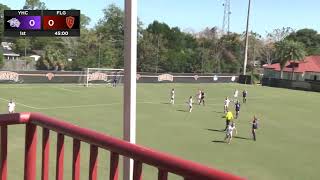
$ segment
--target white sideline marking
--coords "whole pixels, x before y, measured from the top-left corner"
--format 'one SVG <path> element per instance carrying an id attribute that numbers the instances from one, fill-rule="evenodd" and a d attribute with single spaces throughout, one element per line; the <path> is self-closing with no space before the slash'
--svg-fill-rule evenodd
<path id="1" fill-rule="evenodd" d="M 31 106 L 25 104 L 19 103 L 15 101 L 16 104 L 29 108 L 34 109 L 36 109 L 40 110 L 42 108 L 39 108 Z M 2 100 L 7 102 L 11 101 L 3 98 L 0 98 L 0 100 Z"/>
<path id="2" fill-rule="evenodd" d="M 52 88 L 58 89 L 64 91 L 75 93 L 73 92 L 79 92 L 79 91 L 68 89 L 61 87 L 54 87 Z"/>
<path id="3" fill-rule="evenodd" d="M 16 104 L 29 108 L 38 110 L 42 110 L 59 109 L 68 109 L 79 108 L 92 107 L 109 106 L 118 105 L 122 105 L 123 103 L 124 102 L 112 103 L 97 104 L 81 105 L 62 106 L 54 107 L 40 107 L 30 106 L 22 103 L 16 102 L 15 102 Z M 151 102 L 137 102 L 137 104 L 151 104 L 158 105 L 165 104 L 165 103 L 160 101 L 158 102 L 153 102 L 149 101 Z M 206 104 L 207 107 L 218 106 L 223 106 L 223 102 L 221 103 L 214 103 Z M 187 102 L 185 103 L 174 104 L 174 106 L 187 106 L 188 104 Z M 252 97 L 247 99 L 262 99 L 266 97 L 260 96 L 258 97 Z M 0 98 L 0 100 L 2 100 L 8 102 L 10 101 L 8 99 Z M 209 100 L 216 100 L 219 98 L 212 98 L 210 99 L 206 99 Z M 278 96 L 270 96 L 272 97 L 280 97 Z M 169 103 L 167 104 L 171 106 L 171 104 Z M 271 97 L 269 96 L 268 96 L 269 99 Z M 195 105 L 198 103 L 194 103 Z M 66 90 L 68 90 L 67 88 Z M 223 98 L 222 99 L 223 101 Z"/>

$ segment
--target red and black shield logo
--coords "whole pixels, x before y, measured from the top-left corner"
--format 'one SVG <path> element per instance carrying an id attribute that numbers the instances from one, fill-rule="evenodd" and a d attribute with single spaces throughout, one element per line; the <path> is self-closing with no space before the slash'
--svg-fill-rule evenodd
<path id="1" fill-rule="evenodd" d="M 75 18 L 71 16 L 67 16 L 69 17 L 66 17 L 66 23 L 69 29 L 71 29 L 73 27 L 75 20 Z"/>

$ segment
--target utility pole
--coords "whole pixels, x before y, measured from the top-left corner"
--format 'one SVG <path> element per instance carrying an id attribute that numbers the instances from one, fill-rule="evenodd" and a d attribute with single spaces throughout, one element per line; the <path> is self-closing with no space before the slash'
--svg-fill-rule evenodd
<path id="1" fill-rule="evenodd" d="M 99 43 L 98 41 L 99 48 L 98 46 L 98 68 L 100 68 L 101 60 L 101 34 L 99 34 L 98 39 Z"/>
<path id="2" fill-rule="evenodd" d="M 247 65 L 248 53 L 249 37 L 249 23 L 251 3 L 251 0 L 249 0 L 248 5 L 247 21 L 246 27 L 245 48 L 245 55 L 244 62 L 243 71 L 243 75 L 246 75 L 246 69 Z"/>
<path id="3" fill-rule="evenodd" d="M 137 56 L 137 0 L 125 0 L 125 4 L 124 43 L 124 85 L 123 122 L 123 139 L 135 145 L 136 139 L 136 80 Z M 133 160 L 127 157 L 124 157 L 123 178 L 125 180 L 133 180 Z"/>
<path id="4" fill-rule="evenodd" d="M 203 75 L 204 71 L 203 68 L 204 60 L 203 55 L 204 57 L 204 42 L 202 42 L 202 50 L 200 58 L 201 56 L 201 72 Z"/>
<path id="5" fill-rule="evenodd" d="M 156 68 L 156 73 L 158 73 L 158 66 L 159 60 L 159 56 L 160 48 L 159 50 L 160 46 L 159 48 L 160 44 L 160 39 L 158 34 L 157 39 L 157 55 Z"/>

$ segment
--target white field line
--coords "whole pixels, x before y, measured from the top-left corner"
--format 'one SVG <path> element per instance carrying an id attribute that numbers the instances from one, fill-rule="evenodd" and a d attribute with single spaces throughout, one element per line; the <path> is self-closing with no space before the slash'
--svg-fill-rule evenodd
<path id="1" fill-rule="evenodd" d="M 73 92 L 80 92 L 78 91 L 69 89 L 62 87 L 52 87 L 59 90 L 75 93 Z"/>
<path id="2" fill-rule="evenodd" d="M 36 107 L 27 105 L 25 104 L 20 103 L 16 102 L 15 103 L 15 104 L 23 106 L 29 108 L 33 109 L 37 109 L 40 110 L 41 108 Z M 0 98 L 0 100 L 2 100 L 7 102 L 11 101 L 10 100 L 2 98 Z"/>
<path id="3" fill-rule="evenodd" d="M 123 103 L 124 102 L 112 103 L 95 104 L 83 105 L 76 105 L 66 106 L 48 107 L 36 107 L 27 105 L 22 103 L 16 102 L 17 105 L 20 105 L 29 108 L 37 110 L 42 110 L 61 109 L 70 109 L 77 108 L 96 107 L 111 106 L 118 105 L 122 105 Z M 166 103 L 160 102 L 153 102 L 149 101 L 151 102 L 137 102 L 137 104 L 148 104 L 159 105 L 164 104 Z M 210 107 L 223 106 L 223 102 L 221 103 L 212 103 L 206 104 L 206 107 Z M 168 105 L 173 106 L 188 106 L 188 104 L 187 102 L 183 103 L 180 103 L 172 105 L 168 102 Z M 262 97 L 252 97 L 247 99 L 257 99 L 270 98 L 270 96 L 266 97 L 260 96 Z M 8 99 L 0 98 L 0 100 L 2 100 L 8 102 L 10 101 Z M 208 101 L 209 100 L 216 100 L 219 98 L 213 98 L 211 99 L 207 99 L 207 103 Z M 197 105 L 197 103 L 194 103 L 194 105 Z M 280 97 L 278 96 L 273 96 L 276 97 Z"/>

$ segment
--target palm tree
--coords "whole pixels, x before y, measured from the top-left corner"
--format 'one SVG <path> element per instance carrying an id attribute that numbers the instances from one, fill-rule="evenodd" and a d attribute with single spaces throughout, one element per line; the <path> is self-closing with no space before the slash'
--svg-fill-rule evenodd
<path id="1" fill-rule="evenodd" d="M 280 77 L 282 80 L 283 76 L 283 71 L 288 61 L 291 61 L 292 71 L 291 80 L 294 80 L 295 63 L 300 61 L 304 59 L 306 54 L 304 46 L 302 43 L 293 41 L 291 40 L 283 40 L 276 43 L 276 55 L 278 59 L 279 59 L 281 72 Z"/>

